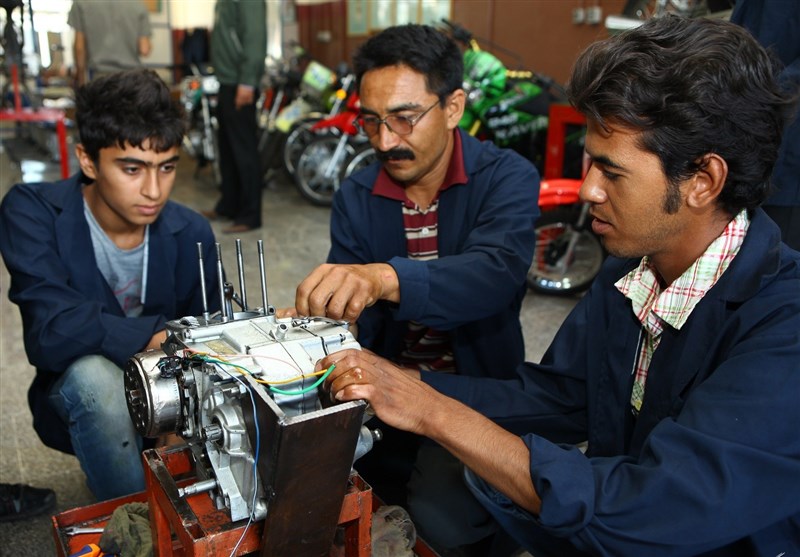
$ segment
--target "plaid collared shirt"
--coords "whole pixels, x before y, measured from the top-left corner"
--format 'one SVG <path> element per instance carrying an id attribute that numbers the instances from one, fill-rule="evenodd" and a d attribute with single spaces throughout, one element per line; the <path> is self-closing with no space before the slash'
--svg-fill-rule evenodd
<path id="1" fill-rule="evenodd" d="M 660 286 L 657 272 L 646 255 L 637 267 L 614 284 L 624 296 L 631 300 L 633 312 L 642 324 L 639 350 L 633 372 L 635 377 L 631 395 L 631 404 L 635 413 L 640 412 L 643 402 L 648 369 L 664 328 L 669 325 L 678 331 L 685 324 L 695 306 L 716 283 L 740 249 L 750 223 L 747 213 L 744 209 L 728 224 L 722 234 L 710 244 L 706 251 L 677 279 L 664 290 Z"/>

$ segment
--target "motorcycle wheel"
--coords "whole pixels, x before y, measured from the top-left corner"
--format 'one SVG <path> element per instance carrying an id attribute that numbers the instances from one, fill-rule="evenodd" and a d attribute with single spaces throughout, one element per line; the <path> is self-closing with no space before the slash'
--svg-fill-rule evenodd
<path id="1" fill-rule="evenodd" d="M 624 16 L 642 20 L 646 20 L 653 17 L 666 15 L 668 13 L 674 13 L 683 17 L 697 17 L 707 12 L 708 8 L 705 0 L 628 0 L 624 6 L 622 12 Z"/>
<path id="2" fill-rule="evenodd" d="M 340 179 L 343 180 L 352 174 L 368 166 L 377 160 L 374 149 L 368 144 L 358 148 L 353 156 L 346 162 Z"/>
<path id="3" fill-rule="evenodd" d="M 331 162 L 341 137 L 330 135 L 316 138 L 305 148 L 299 158 L 295 174 L 295 181 L 301 194 L 315 205 L 330 206 L 335 192 L 339 187 L 342 174 L 346 161 L 355 155 L 355 147 L 348 141 L 338 161 L 334 161 L 335 168 L 331 177 L 326 177 L 325 172 Z"/>
<path id="4" fill-rule="evenodd" d="M 561 207 L 543 212 L 537 221 L 535 228 L 536 234 L 536 245 L 532 264 L 527 275 L 527 283 L 532 290 L 546 294 L 565 295 L 583 291 L 589 287 L 600 269 L 605 257 L 605 252 L 598 238 L 588 229 L 575 230 L 574 224 L 579 215 L 579 206 L 572 208 Z M 579 235 L 572 254 L 567 254 L 570 238 L 574 231 Z M 568 257 L 565 268 L 559 267 L 559 263 L 564 262 L 564 257 Z"/>
<path id="5" fill-rule="evenodd" d="M 289 175 L 294 176 L 299 159 L 303 151 L 318 135 L 315 131 L 311 129 L 313 125 L 322 119 L 322 116 L 313 116 L 315 117 L 306 118 L 293 125 L 286 139 L 283 149 L 283 160 L 284 166 Z"/>

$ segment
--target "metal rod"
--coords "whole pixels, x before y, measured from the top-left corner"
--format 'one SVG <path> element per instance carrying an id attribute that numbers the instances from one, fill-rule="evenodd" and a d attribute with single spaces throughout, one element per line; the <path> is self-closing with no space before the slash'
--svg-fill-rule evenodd
<path id="1" fill-rule="evenodd" d="M 259 263 L 261 287 L 262 299 L 264 315 L 269 315 L 269 310 L 267 289 L 266 280 L 263 240 L 258 239 L 257 242 L 259 259 Z"/>
<path id="2" fill-rule="evenodd" d="M 213 479 L 209 479 L 207 480 L 203 480 L 196 483 L 178 489 L 178 497 L 184 497 L 211 490 L 217 488 L 217 481 Z"/>
<path id="3" fill-rule="evenodd" d="M 247 303 L 244 268 L 243 257 L 240 239 L 236 239 L 235 242 L 236 248 L 237 264 L 242 310 L 246 312 L 248 310 Z"/>
<path id="4" fill-rule="evenodd" d="M 204 263 L 203 250 L 201 242 L 197 242 L 199 265 L 199 272 L 201 292 L 203 313 L 203 318 L 207 323 L 210 319 L 210 314 L 208 310 L 207 295 L 205 276 Z"/>
<path id="5" fill-rule="evenodd" d="M 224 275 L 220 243 L 215 243 L 217 256 L 217 270 L 219 287 L 219 291 L 221 307 L 222 321 L 225 322 L 229 321 L 230 316 L 228 314 L 225 294 Z"/>

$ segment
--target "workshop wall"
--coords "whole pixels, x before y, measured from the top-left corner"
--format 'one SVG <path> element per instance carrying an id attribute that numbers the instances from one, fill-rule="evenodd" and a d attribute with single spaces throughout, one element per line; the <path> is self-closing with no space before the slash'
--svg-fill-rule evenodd
<path id="1" fill-rule="evenodd" d="M 607 36 L 603 21 L 606 15 L 620 13 L 626 0 L 452 0 L 451 18 L 474 33 L 482 41 L 482 46 L 500 57 L 509 68 L 524 67 L 550 76 L 562 83 L 568 78 L 574 58 L 591 42 Z M 344 59 L 349 62 L 355 49 L 366 39 L 366 35 L 349 36 L 347 30 L 347 0 L 336 2 L 297 6 L 298 39 L 315 59 L 331 68 Z M 597 6 L 601 14 L 599 24 L 573 23 L 573 13 L 576 8 L 591 8 Z M 521 57 L 517 60 L 498 49 L 490 49 L 490 43 L 517 53 Z"/>

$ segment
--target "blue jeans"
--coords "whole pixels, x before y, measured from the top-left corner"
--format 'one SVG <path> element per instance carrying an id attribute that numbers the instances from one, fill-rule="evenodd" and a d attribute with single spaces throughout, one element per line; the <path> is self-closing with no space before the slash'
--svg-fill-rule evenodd
<path id="1" fill-rule="evenodd" d="M 111 361 L 101 356 L 92 355 L 80 358 L 67 368 L 50 392 L 50 403 L 61 418 L 68 426 L 73 449 L 87 478 L 88 487 L 97 499 L 101 501 L 145 490 L 144 477 L 141 455 L 143 441 L 134 428 L 126 404 L 122 370 Z"/>

